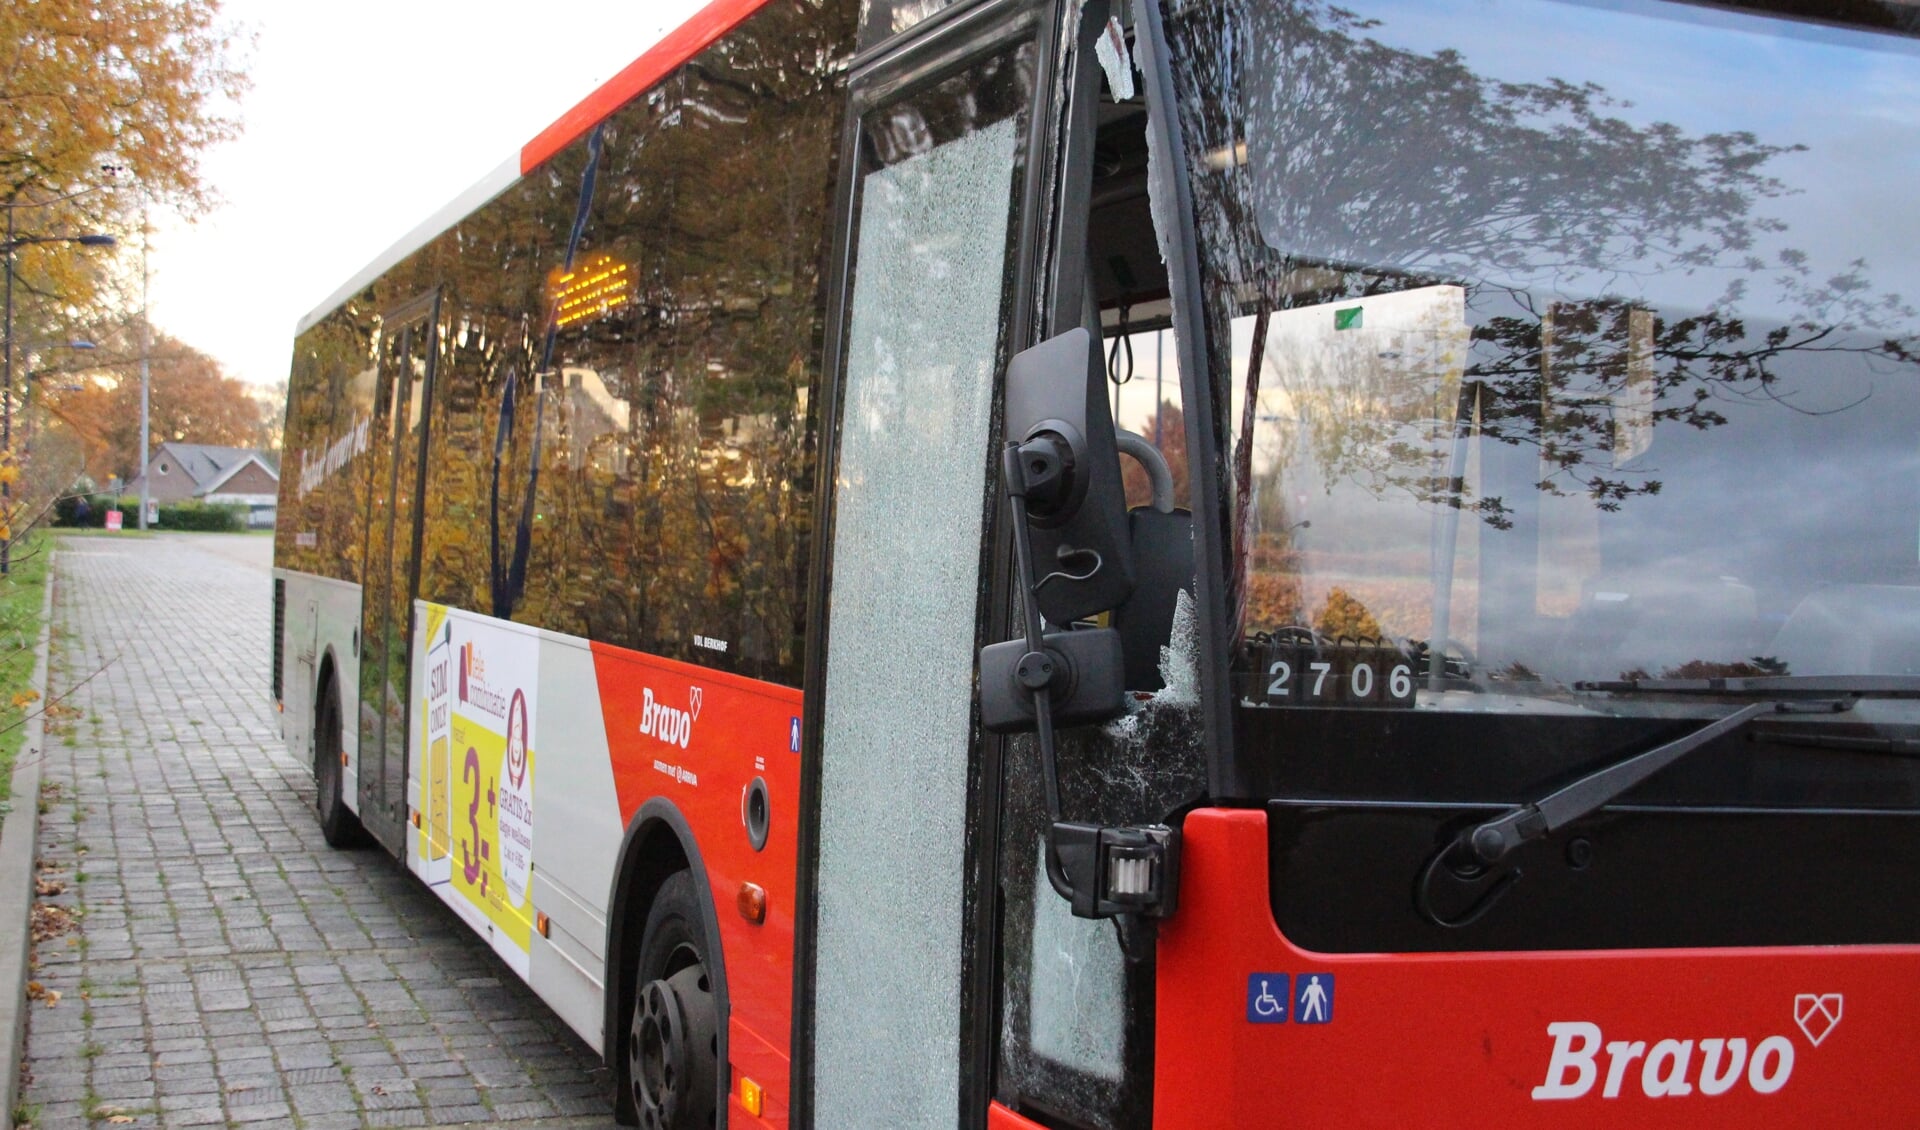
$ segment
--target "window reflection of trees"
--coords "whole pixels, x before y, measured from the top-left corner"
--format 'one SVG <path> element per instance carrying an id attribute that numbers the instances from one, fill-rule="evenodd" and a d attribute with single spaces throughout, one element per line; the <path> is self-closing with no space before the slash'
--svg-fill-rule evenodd
<path id="1" fill-rule="evenodd" d="M 353 431 L 361 420 L 371 419 L 373 320 L 364 314 L 365 303 L 351 301 L 300 336 L 295 345 L 290 381 L 275 552 L 278 566 L 359 583 L 359 560 L 364 549 L 367 467 L 354 453 Z"/>
<path id="2" fill-rule="evenodd" d="M 1703 437 L 1724 431 L 1717 445 L 1752 443 L 1767 414 L 1850 413 L 1868 402 L 1878 373 L 1880 404 L 1851 416 L 1912 409 L 1883 377 L 1912 378 L 1914 309 L 1875 281 L 1867 258 L 1835 265 L 1793 246 L 1790 158 L 1821 138 L 1769 138 L 1738 130 L 1694 131 L 1662 121 L 1631 125 L 1627 97 L 1595 82 L 1506 82 L 1475 73 L 1457 51 L 1424 52 L 1382 44 L 1392 18 L 1303 0 L 1268 4 L 1191 4 L 1172 22 L 1214 338 L 1210 370 L 1222 445 L 1234 453 L 1236 586 L 1248 629 L 1310 623 L 1327 588 L 1345 575 L 1339 562 L 1306 563 L 1295 499 L 1342 486 L 1458 513 L 1462 554 L 1576 503 L 1592 514 L 1631 515 L 1639 500 L 1705 490 L 1694 469 Z M 1233 349 L 1226 319 L 1241 318 L 1240 345 L 1263 338 L 1283 311 L 1335 306 L 1429 286 L 1462 290 L 1463 363 L 1393 372 L 1393 346 L 1357 370 L 1351 360 L 1312 396 L 1273 385 L 1277 367 Z M 1525 581 L 1530 611 L 1565 610 L 1578 593 L 1532 591 L 1548 572 L 1539 564 Z M 1495 624 L 1516 599 L 1481 588 L 1481 625 Z M 1612 527 L 1642 539 L 1627 555 L 1658 555 L 1655 530 Z M 1474 441 L 1473 475 L 1448 457 L 1464 438 Z M 1419 564 L 1400 571 L 1430 594 L 1438 576 Z M 1285 365 L 1297 386 L 1313 361 L 1289 357 Z M 1419 613 L 1390 618 L 1419 632 L 1433 630 Z M 1501 448 L 1531 451 L 1526 474 Z"/>
<path id="3" fill-rule="evenodd" d="M 435 467 L 445 521 L 429 528 L 440 574 L 467 582 L 458 603 L 486 607 L 484 582 L 508 557 L 539 428 L 538 488 L 530 514 L 531 551 L 520 591 L 509 593 L 513 619 L 755 676 L 798 683 L 818 371 L 821 286 L 839 99 L 838 65 L 852 34 L 852 4 L 834 2 L 825 16 L 806 5 L 771 5 L 657 89 L 614 115 L 607 123 L 574 262 L 619 272 L 624 288 L 597 313 L 555 329 L 550 348 L 539 329 L 561 279 L 589 155 L 579 142 L 463 229 L 478 253 L 455 256 L 465 283 L 452 306 L 465 321 L 451 366 L 466 402 L 449 397 L 444 467 Z M 491 531 L 493 452 L 507 372 L 517 367 L 519 384 L 510 433 L 502 446 L 497 538 Z M 504 279 L 518 292 L 497 294 Z"/>
<path id="4" fill-rule="evenodd" d="M 299 339 L 287 450 L 319 457 L 353 422 L 351 380 L 369 364 L 378 322 L 367 315 L 437 286 L 443 293 L 425 494 L 420 597 L 797 686 L 812 492 L 822 291 L 836 137 L 857 6 L 850 0 L 772 3 L 660 85 L 615 113 L 600 130 L 598 162 L 581 212 L 590 142 L 578 141 L 392 270 Z M 287 490 L 298 522 L 282 521 L 282 564 L 346 578 L 364 541 L 366 455 L 305 496 Z M 577 220 L 574 264 L 625 268 L 619 297 L 548 331 Z M 303 548 L 291 531 L 312 529 L 319 548 Z M 694 646 L 695 635 L 727 648 Z"/>

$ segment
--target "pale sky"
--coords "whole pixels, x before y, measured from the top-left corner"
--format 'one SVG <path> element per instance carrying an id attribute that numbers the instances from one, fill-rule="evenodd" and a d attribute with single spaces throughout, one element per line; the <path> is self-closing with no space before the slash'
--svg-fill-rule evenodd
<path id="1" fill-rule="evenodd" d="M 225 15 L 257 31 L 242 137 L 206 155 L 203 173 L 226 203 L 191 226 L 159 215 L 150 259 L 153 324 L 221 362 L 227 374 L 258 385 L 286 379 L 295 323 L 390 245 L 520 149 L 525 142 L 702 6 L 705 0 L 574 0 L 546 7 L 492 0 L 333 0 L 325 5 L 266 0 L 224 0 Z"/>

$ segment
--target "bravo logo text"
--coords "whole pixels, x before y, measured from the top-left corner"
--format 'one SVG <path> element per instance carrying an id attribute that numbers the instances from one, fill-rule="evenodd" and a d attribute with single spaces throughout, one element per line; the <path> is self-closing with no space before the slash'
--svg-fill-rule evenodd
<path id="1" fill-rule="evenodd" d="M 650 736 L 666 744 L 685 749 L 689 746 L 693 724 L 700 714 L 703 696 L 702 687 L 691 687 L 688 692 L 688 707 L 684 710 L 669 706 L 657 701 L 652 687 L 644 687 L 642 716 L 639 726 L 639 734 Z"/>
<path id="2" fill-rule="evenodd" d="M 1597 1089 L 1600 1099 L 1616 1099 L 1635 1081 L 1641 1094 L 1650 1098 L 1723 1095 L 1743 1085 L 1761 1096 L 1778 1092 L 1789 1083 L 1796 1063 L 1796 1044 L 1786 1035 L 1772 1034 L 1761 1037 L 1663 1038 L 1650 1042 L 1638 1039 L 1607 1039 L 1599 1025 L 1586 1021 L 1556 1021 L 1547 1025 L 1547 1034 L 1553 1041 L 1544 1081 L 1530 1091 L 1534 1100 L 1573 1100 L 1588 1097 Z M 1841 994 L 1799 994 L 1794 1002 L 1794 1019 L 1812 1047 L 1820 1045 L 1838 1023 L 1843 1003 Z"/>

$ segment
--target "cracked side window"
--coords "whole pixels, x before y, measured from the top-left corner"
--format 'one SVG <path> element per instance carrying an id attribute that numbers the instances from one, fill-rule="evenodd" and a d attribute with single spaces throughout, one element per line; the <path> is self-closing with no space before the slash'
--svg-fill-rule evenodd
<path id="1" fill-rule="evenodd" d="M 970 732 L 994 391 L 1001 363 L 1022 175 L 1021 142 L 1032 91 L 1030 47 L 997 55 L 869 114 L 862 124 L 855 277 L 847 323 L 832 531 L 833 554 L 821 754 L 815 993 L 814 1119 L 821 1126 L 952 1127 L 960 1102 L 961 1004 L 974 743 Z"/>

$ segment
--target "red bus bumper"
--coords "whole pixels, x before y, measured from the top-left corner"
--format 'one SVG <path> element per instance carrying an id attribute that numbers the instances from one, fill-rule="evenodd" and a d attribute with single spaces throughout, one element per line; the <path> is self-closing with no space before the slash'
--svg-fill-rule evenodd
<path id="1" fill-rule="evenodd" d="M 1429 1126 L 1479 1124 L 1521 1126 L 1920 1126 L 1920 1089 L 1912 1078 L 1920 1050 L 1920 946 L 1430 954 L 1324 954 L 1300 950 L 1279 933 L 1270 910 L 1267 817 L 1258 810 L 1201 810 L 1185 821 L 1180 911 L 1162 927 L 1158 952 L 1155 1127 L 1164 1128 Z"/>

